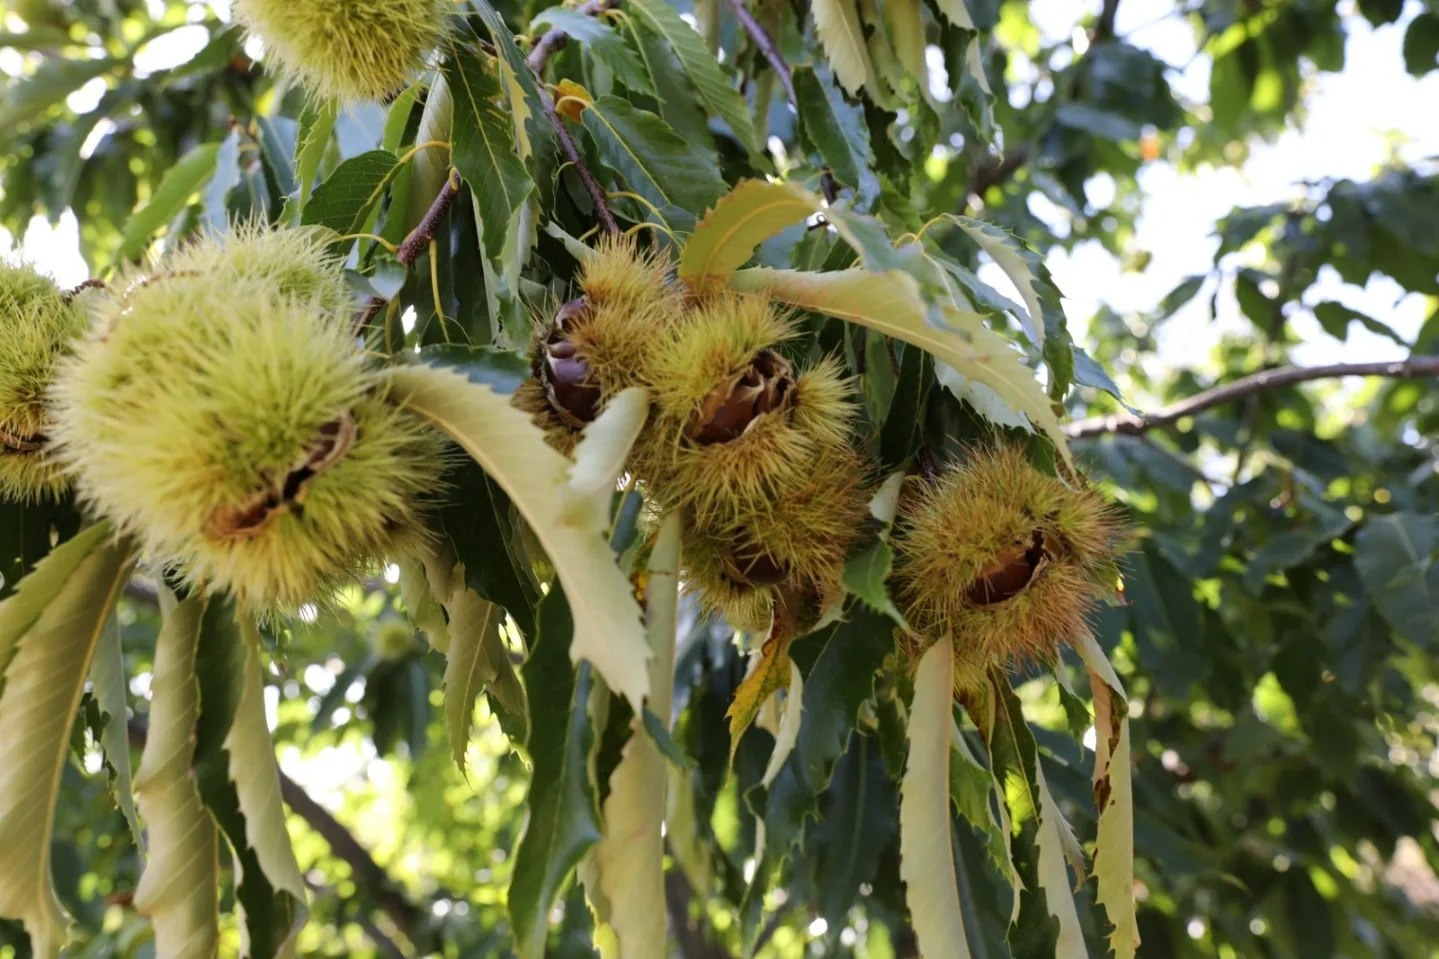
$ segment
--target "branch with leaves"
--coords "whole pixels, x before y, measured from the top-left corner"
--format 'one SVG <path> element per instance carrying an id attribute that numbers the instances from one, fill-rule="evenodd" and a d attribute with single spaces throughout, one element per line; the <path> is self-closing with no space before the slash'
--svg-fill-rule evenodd
<path id="1" fill-rule="evenodd" d="M 1077 439 L 1112 433 L 1134 435 L 1171 424 L 1209 409 L 1265 392 L 1310 381 L 1354 376 L 1408 379 L 1439 376 L 1439 357 L 1418 356 L 1402 361 L 1324 365 L 1312 367 L 1282 367 L 1265 370 L 1210 389 L 1142 416 L 1125 412 L 1073 421 L 1064 428 L 1067 436 Z"/>

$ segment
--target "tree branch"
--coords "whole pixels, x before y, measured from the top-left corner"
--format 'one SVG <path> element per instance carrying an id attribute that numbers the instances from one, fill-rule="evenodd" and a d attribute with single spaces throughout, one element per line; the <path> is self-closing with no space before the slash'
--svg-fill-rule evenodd
<path id="1" fill-rule="evenodd" d="M 1119 4 L 1119 0 L 1103 0 L 1102 8 L 1095 27 L 1091 35 L 1091 43 L 1098 43 L 1113 39 L 1115 36 L 1116 22 Z"/>
<path id="2" fill-rule="evenodd" d="M 444 185 L 419 223 L 408 234 L 396 250 L 396 260 L 408 269 L 429 247 L 437 232 L 442 221 L 452 206 L 462 186 L 462 180 L 457 170 L 451 167 Z M 385 306 L 388 301 L 378 296 L 370 296 L 354 320 L 354 330 L 363 330 Z"/>
<path id="3" fill-rule="evenodd" d="M 1079 420 L 1066 425 L 1065 432 L 1072 439 L 1111 433 L 1137 435 L 1149 429 L 1165 426 L 1208 409 L 1263 392 L 1314 380 L 1354 376 L 1374 376 L 1395 379 L 1407 379 L 1439 376 L 1439 356 L 1416 356 L 1402 361 L 1324 365 L 1312 367 L 1283 367 L 1265 370 L 1210 389 L 1142 416 L 1136 416 L 1127 412 Z"/>
<path id="4" fill-rule="evenodd" d="M 556 28 L 545 33 L 532 49 L 526 62 L 540 81 L 540 97 L 546 115 L 555 131 L 561 147 L 594 204 L 596 217 L 605 231 L 612 235 L 619 234 L 619 229 L 608 206 L 605 193 L 586 164 L 573 139 L 556 109 L 553 97 L 544 86 L 542 73 L 549 60 L 568 41 L 568 36 L 563 30 Z M 595 16 L 609 8 L 611 0 L 590 0 L 575 11 L 582 15 Z"/>
<path id="5" fill-rule="evenodd" d="M 763 27 L 748 9 L 744 0 L 729 0 L 739 22 L 778 76 L 785 89 L 790 102 L 798 111 L 798 103 L 791 71 L 775 44 Z"/>
<path id="6" fill-rule="evenodd" d="M 1028 161 L 1030 152 L 1029 147 L 1021 145 L 1007 152 L 997 159 L 975 166 L 970 175 L 969 193 L 973 196 L 983 199 L 985 194 L 990 188 L 1004 184 Z"/>

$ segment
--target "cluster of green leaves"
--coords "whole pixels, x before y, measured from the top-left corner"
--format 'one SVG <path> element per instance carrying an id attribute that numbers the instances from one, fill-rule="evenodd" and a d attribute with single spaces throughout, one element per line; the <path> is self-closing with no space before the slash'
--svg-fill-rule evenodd
<path id="1" fill-rule="evenodd" d="M 597 650 L 569 579 L 540 598 L 562 556 L 520 519 L 525 491 L 469 465 L 454 478 L 437 529 L 454 580 L 403 570 L 404 598 L 378 581 L 265 643 L 279 670 L 276 738 L 286 767 L 343 770 L 350 779 L 325 796 L 389 874 L 369 872 L 312 813 L 292 822 L 297 862 L 312 884 L 303 955 L 366 955 L 389 938 L 448 955 L 587 955 L 612 932 L 623 943 L 662 907 L 625 910 L 607 832 L 628 797 L 664 782 L 670 925 L 685 948 L 889 957 L 956 935 L 982 955 L 1101 954 L 1113 939 L 1094 897 L 1114 903 L 1114 866 L 1070 900 L 1065 860 L 1115 827 L 1096 820 L 1090 769 L 1125 739 L 1111 724 L 1098 757 L 1078 741 L 1131 700 L 1138 925 L 1150 952 L 1165 955 L 1427 955 L 1439 929 L 1396 864 L 1439 861 L 1430 818 L 1438 538 L 1432 393 L 1419 381 L 1345 394 L 1268 393 L 1140 437 L 1104 437 L 1073 444 L 1079 464 L 1109 482 L 1144 535 L 1125 571 L 1126 600 L 1095 623 L 1119 675 L 1086 654 L 965 716 L 937 692 L 938 658 L 912 676 L 898 654 L 884 585 L 891 554 L 878 533 L 850 563 L 848 617 L 794 644 L 787 692 L 735 743 L 726 716 L 747 668 L 729 630 L 683 613 L 671 708 L 634 709 L 584 658 Z M 681 274 L 726 275 L 813 311 L 795 353 L 840 354 L 862 388 L 862 442 L 885 473 L 937 463 L 1001 429 L 1060 431 L 1051 402 L 1076 415 L 1113 408 L 1111 369 L 1137 397 L 1162 402 L 1209 385 L 1192 373 L 1157 375 L 1130 358 L 1180 306 L 1205 291 L 1253 324 L 1215 357 L 1227 377 L 1284 361 L 1301 310 L 1341 339 L 1353 324 L 1403 341 L 1382 320 L 1308 293 L 1326 265 L 1355 285 L 1377 271 L 1432 297 L 1439 249 L 1434 175 L 1409 169 L 1311 187 L 1302 199 L 1227 216 L 1213 273 L 1186 281 L 1147 318 L 1096 317 L 1090 355 L 1075 348 L 1039 251 L 1092 239 L 1123 250 L 1141 199 L 1134 175 L 1149 158 L 1206 163 L 1280 131 L 1300 108 L 1305 71 L 1340 68 L 1346 23 L 1334 2 L 1208 3 L 1186 13 L 1214 67 L 1208 104 L 1182 103 L 1162 62 L 1095 20 L 1081 52 L 1072 39 L 1045 46 L 1021 2 L 755 4 L 755 17 L 789 65 L 795 98 L 727 4 L 628 0 L 603 18 L 528 3 L 465 4 L 438 71 L 382 107 L 314 104 L 244 59 L 234 29 L 202 18 L 209 44 L 185 65 L 136 79 L 133 52 L 188 18 L 179 2 L 153 20 L 145 3 L 27 3 L 19 13 L 30 29 L 2 38 L 30 58 L 0 107 L 6 227 L 73 207 L 91 264 L 138 258 L 162 229 L 168 241 L 242 215 L 342 232 L 356 290 L 386 301 L 369 334 L 387 352 L 411 351 L 500 396 L 520 382 L 531 304 L 563 295 L 597 211 L 545 114 L 550 95 L 621 224 L 684 240 L 717 203 L 755 236 L 749 246 L 684 247 Z M 77 762 L 116 764 L 119 702 L 100 703 L 98 676 L 70 741 L 52 856 L 61 896 L 93 954 L 137 954 L 151 932 L 128 906 L 141 854 L 99 777 L 80 776 Z M 78 525 L 74 509 L 0 506 L 0 572 L 5 590 Z M 122 603 L 122 636 L 98 640 L 132 677 L 154 673 L 158 622 L 145 602 Z M 453 163 L 464 185 L 428 249 L 408 269 L 389 252 L 423 217 Z M 367 643 L 379 619 L 405 612 L 427 635 L 400 657 L 381 657 Z M 1412 73 L 1432 69 L 1439 11 L 1410 18 L 1404 50 Z M 571 36 L 545 70 L 549 92 L 526 65 L 524 40 L 549 28 Z M 250 934 L 285 932 L 241 883 L 222 903 L 246 902 Z M 641 580 L 632 498 L 614 543 Z M 107 85 L 99 107 L 76 116 L 64 99 L 96 76 Z M 1101 210 L 1085 194 L 1095 173 L 1116 180 L 1116 202 Z M 1393 22 L 1400 4 L 1362 3 L 1371 23 Z M 1407 348 L 1439 353 L 1438 318 Z M 941 54 L 949 83 L 940 89 L 926 68 L 928 47 Z M 199 683 L 228 702 L 218 658 Z M 1031 212 L 1036 194 L 1065 212 L 1059 224 Z M 0 948 L 25 949 L 19 928 L 0 924 Z M 1013 283 L 1003 292 L 978 274 L 990 261 Z M 1089 673 L 1095 716 L 1072 680 Z M 493 627 L 497 608 L 509 616 L 506 646 Z M 472 741 L 470 704 L 487 690 Z M 461 614 L 488 625 L 456 633 Z"/>

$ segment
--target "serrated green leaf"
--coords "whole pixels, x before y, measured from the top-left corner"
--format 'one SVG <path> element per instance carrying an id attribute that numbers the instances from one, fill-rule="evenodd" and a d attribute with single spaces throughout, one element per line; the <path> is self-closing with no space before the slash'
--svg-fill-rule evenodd
<path id="1" fill-rule="evenodd" d="M 742 96 L 726 81 L 722 68 L 701 37 L 667 0 L 630 0 L 624 7 L 625 11 L 646 29 L 662 38 L 679 62 L 707 109 L 724 120 L 753 157 L 760 155 L 761 151 L 750 110 Z"/>
<path id="2" fill-rule="evenodd" d="M 147 738 L 135 784 L 136 794 L 148 827 L 149 855 L 134 896 L 135 910 L 151 919 L 154 929 L 157 955 L 214 957 L 218 949 L 219 896 L 218 831 L 197 790 L 191 767 L 199 708 L 199 688 L 195 678 L 196 652 L 204 599 L 195 595 L 177 604 L 166 593 L 161 598 L 165 621 L 156 642 Z"/>
<path id="3" fill-rule="evenodd" d="M 302 211 L 301 222 L 305 225 L 317 224 L 327 227 L 343 237 L 360 230 L 383 193 L 384 187 L 393 175 L 399 160 L 394 154 L 383 150 L 371 150 L 349 159 L 340 164 L 329 177 L 316 187 Z"/>
<path id="4" fill-rule="evenodd" d="M 971 954 L 963 921 L 954 857 L 950 809 L 950 736 L 953 689 L 953 647 L 947 637 L 933 643 L 921 657 L 915 678 L 915 690 L 909 718 L 909 753 L 901 788 L 900 821 L 900 874 L 906 886 L 906 899 L 919 948 L 924 955 L 966 958 Z"/>
<path id="5" fill-rule="evenodd" d="M 834 928 L 841 928 L 864 883 L 875 883 L 883 856 L 891 848 L 898 828 L 898 798 L 894 784 L 889 780 L 876 738 L 869 735 L 855 735 L 836 764 L 821 820 L 815 828 L 804 859 L 812 861 L 819 911 Z"/>
<path id="6" fill-rule="evenodd" d="M 1134 894 L 1134 803 L 1127 699 L 1115 671 L 1092 634 L 1084 634 L 1075 647 L 1087 667 L 1095 705 L 1096 753 L 1093 781 L 1098 818 L 1098 834 L 1093 858 L 1098 890 L 1098 898 L 1113 926 L 1108 941 L 1116 959 L 1133 959 L 1140 944 Z"/>
<path id="7" fill-rule="evenodd" d="M 600 876 L 600 887 L 609 906 L 607 921 L 617 940 L 621 959 L 663 959 L 667 955 L 663 866 L 664 842 L 661 830 L 666 808 L 667 769 L 663 755 L 653 738 L 641 733 L 646 719 L 636 715 L 620 761 L 609 779 L 609 793 L 605 802 L 603 836 L 593 853 Z M 681 526 L 678 515 L 671 514 L 662 523 L 649 560 L 645 603 L 647 636 L 653 656 L 650 667 L 650 707 L 660 715 L 669 716 L 672 694 L 680 560 Z M 653 715 L 648 709 L 643 711 L 644 718 Z"/>
<path id="8" fill-rule="evenodd" d="M 462 566 L 458 578 L 459 586 L 444 605 L 450 617 L 445 631 L 448 638 L 444 679 L 444 708 L 446 729 L 452 758 L 461 772 L 465 771 L 465 754 L 470 740 L 475 700 L 483 688 L 498 678 L 501 669 L 497 658 L 507 658 L 507 653 L 498 633 L 503 614 L 496 605 L 482 598 L 465 585 Z"/>
<path id="9" fill-rule="evenodd" d="M 19 80 L 12 78 L 7 84 L 4 99 L 0 101 L 0 129 L 10 132 L 17 126 L 38 118 L 57 105 L 94 78 L 104 76 L 122 65 L 122 61 L 107 56 L 95 59 L 59 57 L 44 59 L 33 73 Z"/>
<path id="10" fill-rule="evenodd" d="M 659 117 L 615 96 L 604 96 L 588 104 L 581 115 L 582 124 L 594 141 L 602 160 L 626 182 L 629 188 L 659 208 L 671 207 L 691 213 L 708 209 L 727 188 L 712 157 L 692 148 Z"/>
<path id="11" fill-rule="evenodd" d="M 886 582 L 893 565 L 893 550 L 884 540 L 876 540 L 871 546 L 849 557 L 846 561 L 843 577 L 846 589 L 872 609 L 889 617 L 898 625 L 906 626 L 903 615 L 894 604 L 888 593 Z"/>
<path id="12" fill-rule="evenodd" d="M 642 707 L 648 684 L 646 662 L 650 656 L 640 623 L 641 615 L 628 581 L 615 562 L 602 528 L 581 528 L 561 522 L 562 492 L 568 482 L 569 461 L 547 445 L 540 430 L 521 412 L 487 386 L 467 381 L 459 373 L 435 368 L 414 366 L 394 369 L 389 375 L 396 396 L 408 407 L 457 441 L 508 495 L 531 526 L 570 594 L 576 628 L 570 650 L 576 661 L 584 658 L 595 664 L 609 686 L 628 699 L 637 710 Z"/>
<path id="13" fill-rule="evenodd" d="M 418 354 L 419 359 L 427 365 L 450 369 L 462 374 L 472 382 L 486 385 L 498 393 L 506 396 L 514 394 L 532 372 L 528 360 L 520 354 L 490 347 L 474 347 L 442 344 L 423 347 Z"/>
<path id="14" fill-rule="evenodd" d="M 588 849 L 601 839 L 596 797 L 589 773 L 590 755 L 594 745 L 594 733 L 586 711 L 593 681 L 587 664 L 571 667 L 570 639 L 574 626 L 563 590 L 556 585 L 540 605 L 531 656 L 522 670 L 532 711 L 531 734 L 527 746 L 533 767 L 528 800 L 529 816 L 515 853 L 507 906 L 522 959 L 539 959 L 544 954 L 549 913 L 564 881 Z"/>
<path id="15" fill-rule="evenodd" d="M 1396 631 L 1411 641 L 1431 649 L 1439 633 L 1439 563 L 1434 563 L 1434 555 L 1439 546 L 1439 520 L 1430 514 L 1399 513 L 1370 519 L 1355 536 L 1355 564 L 1376 608 Z"/>
<path id="16" fill-rule="evenodd" d="M 995 814 L 990 798 L 994 795 L 994 779 L 990 771 L 975 756 L 957 726 L 951 726 L 952 751 L 950 770 L 950 796 L 956 808 L 980 836 L 998 874 L 1008 879 L 1012 890 L 1017 896 L 1020 883 L 1011 860 L 1009 835 L 1007 830 Z"/>
<path id="17" fill-rule="evenodd" d="M 338 112 L 338 105 L 333 101 L 312 100 L 307 100 L 300 117 L 295 162 L 295 170 L 299 185 L 299 201 L 301 210 L 308 200 L 314 183 L 332 138 Z"/>
<path id="18" fill-rule="evenodd" d="M 880 184 L 873 170 L 874 162 L 868 129 L 862 108 L 847 102 L 836 87 L 828 70 L 822 66 L 796 69 L 793 77 L 798 105 L 798 116 L 803 134 L 814 146 L 839 182 L 854 189 L 864 202 L 878 195 Z"/>
<path id="19" fill-rule="evenodd" d="M 766 291 L 777 300 L 863 325 L 926 350 L 964 375 L 993 389 L 1006 402 L 1023 413 L 1051 439 L 1065 461 L 1073 465 L 1067 441 L 1047 397 L 1007 341 L 984 326 L 978 315 L 965 315 L 952 308 L 943 309 L 945 327 L 929 324 L 915 277 L 905 272 L 878 273 L 856 269 L 828 273 L 752 268 L 732 275 L 730 287 L 746 291 Z"/>
<path id="20" fill-rule="evenodd" d="M 5 683 L 0 695 L 0 768 L 0 863 L 0 915 L 23 921 L 36 957 L 57 957 L 67 938 L 67 918 L 57 898 L 51 872 L 51 839 L 59 787 L 74 718 L 96 646 L 131 567 L 132 550 L 127 543 L 116 543 L 107 524 L 97 524 L 69 541 L 41 561 L 10 598 L 0 604 L 0 665 Z"/>
<path id="21" fill-rule="evenodd" d="M 137 259 L 154 233 L 180 213 L 215 174 L 221 145 L 216 142 L 193 147 L 165 173 L 150 200 L 144 207 L 134 213 L 126 223 L 116 255 L 120 261 Z"/>
<path id="22" fill-rule="evenodd" d="M 487 257 L 498 266 L 502 261 L 513 218 L 534 190 L 534 185 L 520 156 L 516 138 L 515 117 L 502 109 L 501 102 L 509 103 L 497 71 L 497 60 L 482 60 L 477 52 L 463 48 L 448 65 L 446 75 L 454 107 L 452 135 L 452 163 L 471 188 L 476 207 L 481 215 L 482 244 Z"/>
<path id="23" fill-rule="evenodd" d="M 861 707 L 874 696 L 874 675 L 894 646 L 892 624 L 884 617 L 858 606 L 848 611 L 849 620 L 792 643 L 790 654 L 804 678 L 803 717 L 795 747 L 764 797 L 765 857 L 772 862 L 781 861 L 801 835 L 804 820 L 816 814 L 820 795 L 828 788 L 836 761 L 844 752 L 855 729 Z"/>
<path id="24" fill-rule="evenodd" d="M 557 6 L 542 11 L 531 20 L 531 29 L 560 29 L 573 41 L 583 46 L 585 50 L 612 72 L 616 78 L 627 90 L 652 96 L 656 93 L 648 74 L 635 51 L 629 47 L 619 33 L 600 17 Z"/>
<path id="25" fill-rule="evenodd" d="M 825 54 L 838 80 L 848 93 L 856 96 L 862 87 L 867 87 L 874 96 L 877 85 L 870 59 L 863 27 L 854 0 L 818 0 L 809 5 L 817 36 L 824 48 Z"/>
<path id="26" fill-rule="evenodd" d="M 251 780 L 242 769 L 236 769 L 226 745 L 240 717 L 242 702 L 248 707 L 258 693 L 247 693 L 252 654 L 236 620 L 232 602 L 213 598 L 202 613 L 195 664 L 200 693 L 200 713 L 196 722 L 192 766 L 200 798 L 226 838 L 235 864 L 236 885 L 235 896 L 243 920 L 249 959 L 269 959 L 292 955 L 298 912 L 297 900 L 289 893 L 275 887 L 250 840 L 248 823 L 241 806 L 240 783 L 244 781 L 249 807 L 263 809 L 264 776 L 257 772 Z M 253 738 L 243 729 L 236 734 L 245 754 L 274 770 L 274 759 L 262 712 L 259 718 L 264 740 L 263 751 L 251 749 L 248 741 Z M 272 863 L 284 856 L 269 848 L 271 844 L 290 841 L 283 832 L 264 841 L 275 872 L 284 872 Z M 242 722 L 253 725 L 253 717 Z"/>
<path id="27" fill-rule="evenodd" d="M 276 889 L 289 893 L 299 903 L 305 902 L 306 892 L 286 826 L 279 785 L 279 769 L 265 715 L 263 674 L 259 655 L 260 637 L 252 621 L 243 620 L 239 630 L 243 645 L 243 662 L 236 710 L 223 744 L 230 758 L 230 776 L 235 786 L 240 812 L 244 816 L 246 838 L 267 878 Z"/>
<path id="28" fill-rule="evenodd" d="M 641 16 L 625 16 L 622 22 L 639 52 L 652 83 L 659 114 L 664 121 L 695 150 L 713 151 L 713 139 L 702 101 L 697 98 L 674 52 L 662 35 L 643 27 Z"/>
<path id="29" fill-rule="evenodd" d="M 137 848 L 144 850 L 143 833 L 136 813 L 131 768 L 131 753 L 127 729 L 128 713 L 121 629 L 118 618 L 111 614 L 91 664 L 91 691 L 103 715 L 105 724 L 99 740 L 108 774 L 110 792 L 125 819 Z"/>

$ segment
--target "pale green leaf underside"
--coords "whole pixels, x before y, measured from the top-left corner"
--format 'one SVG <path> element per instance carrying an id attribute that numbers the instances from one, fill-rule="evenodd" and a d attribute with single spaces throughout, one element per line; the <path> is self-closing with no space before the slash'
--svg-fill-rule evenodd
<path id="1" fill-rule="evenodd" d="M 630 387 L 611 397 L 595 420 L 586 426 L 574 453 L 574 463 L 570 470 L 569 481 L 563 492 L 563 520 L 581 529 L 602 529 L 609 516 L 617 481 L 623 472 L 632 446 L 646 423 L 650 407 L 649 393 L 641 387 Z"/>
<path id="2" fill-rule="evenodd" d="M 1098 834 L 1093 860 L 1097 884 L 1097 901 L 1103 906 L 1113 927 L 1108 941 L 1116 959 L 1134 959 L 1139 942 L 1133 878 L 1134 837 L 1133 832 L 1133 793 L 1128 703 L 1115 671 L 1092 634 L 1085 634 L 1075 646 L 1088 671 L 1095 704 L 1096 758 L 1093 779 L 1098 812 Z"/>
<path id="3" fill-rule="evenodd" d="M 873 93 L 877 86 L 870 61 L 863 27 L 853 0 L 818 0 L 810 5 L 816 32 L 837 79 L 849 94 L 857 94 L 860 88 L 868 85 Z"/>
<path id="4" fill-rule="evenodd" d="M 446 730 L 452 757 L 460 771 L 465 770 L 465 753 L 469 742 L 476 696 L 500 674 L 494 658 L 497 646 L 499 655 L 505 654 L 498 630 L 502 615 L 498 607 L 466 586 L 462 567 L 453 580 L 458 584 L 446 605 L 449 616 L 444 685 L 445 695 L 444 706 Z"/>
<path id="5" fill-rule="evenodd" d="M 953 674 L 953 648 L 946 637 L 932 644 L 922 656 L 917 670 L 908 730 L 909 754 L 902 780 L 900 811 L 900 874 L 906 886 L 906 897 L 920 951 L 923 956 L 968 959 L 970 953 L 962 915 L 951 833 L 949 765 Z"/>
<path id="6" fill-rule="evenodd" d="M 859 269 L 822 273 L 754 267 L 731 276 L 730 287 L 747 291 L 766 291 L 777 300 L 863 325 L 921 348 L 966 376 L 991 388 L 1007 403 L 1024 414 L 1050 437 L 1067 462 L 1071 462 L 1067 442 L 1050 402 L 1028 368 L 1005 339 L 984 326 L 980 317 L 950 309 L 943 310 L 947 326 L 941 327 L 928 323 L 916 280 L 909 274 L 895 271 L 880 273 Z"/>
<path id="7" fill-rule="evenodd" d="M 83 532 L 49 554 L 0 607 L 0 662 L 9 659 L 0 698 L 0 835 L 0 915 L 23 921 L 37 958 L 57 957 L 67 938 L 67 919 L 55 893 L 50 866 L 50 849 L 57 794 L 74 718 L 96 645 L 131 566 L 129 544 L 112 542 L 108 525 L 100 524 Z"/>
<path id="8" fill-rule="evenodd" d="M 135 909 L 152 920 L 157 955 L 202 958 L 216 956 L 218 946 L 219 831 L 200 797 L 191 769 L 196 721 L 199 714 L 199 690 L 195 675 L 196 648 L 205 601 L 195 595 L 176 605 L 167 596 L 161 601 L 166 608 L 164 624 L 156 643 L 147 739 L 135 783 L 136 795 L 148 829 L 149 857 L 134 896 Z"/>
<path id="9" fill-rule="evenodd" d="M 264 685 L 259 653 L 259 636 L 252 622 L 242 622 L 240 632 L 245 642 L 245 661 L 240 700 L 224 744 L 230 758 L 230 777 L 235 785 L 241 811 L 245 820 L 245 835 L 271 885 L 290 894 L 301 904 L 305 903 L 306 891 L 287 829 L 280 792 L 279 771 L 265 715 L 263 692 Z"/>
<path id="10" fill-rule="evenodd" d="M 534 531 L 555 566 L 576 622 L 570 656 L 592 662 L 611 688 L 627 698 L 637 711 L 642 707 L 649 686 L 647 668 L 649 652 L 641 624 L 641 615 L 628 581 L 616 563 L 602 528 L 581 528 L 560 522 L 565 488 L 571 462 L 548 446 L 528 417 L 487 386 L 469 381 L 460 373 L 432 367 L 405 367 L 390 372 L 393 388 L 404 404 L 458 442 L 508 495 Z"/>
<path id="11" fill-rule="evenodd" d="M 664 843 L 660 828 L 665 815 L 667 770 L 664 758 L 636 716 L 619 764 L 610 776 L 610 791 L 603 809 L 603 835 L 593 854 L 603 900 L 608 906 L 607 920 L 617 942 L 619 959 L 666 959 L 663 871 Z M 647 637 L 653 654 L 650 671 L 651 709 L 667 721 L 670 712 L 678 601 L 678 572 L 680 564 L 680 522 L 673 513 L 663 522 L 648 564 L 649 577 L 646 594 Z"/>

